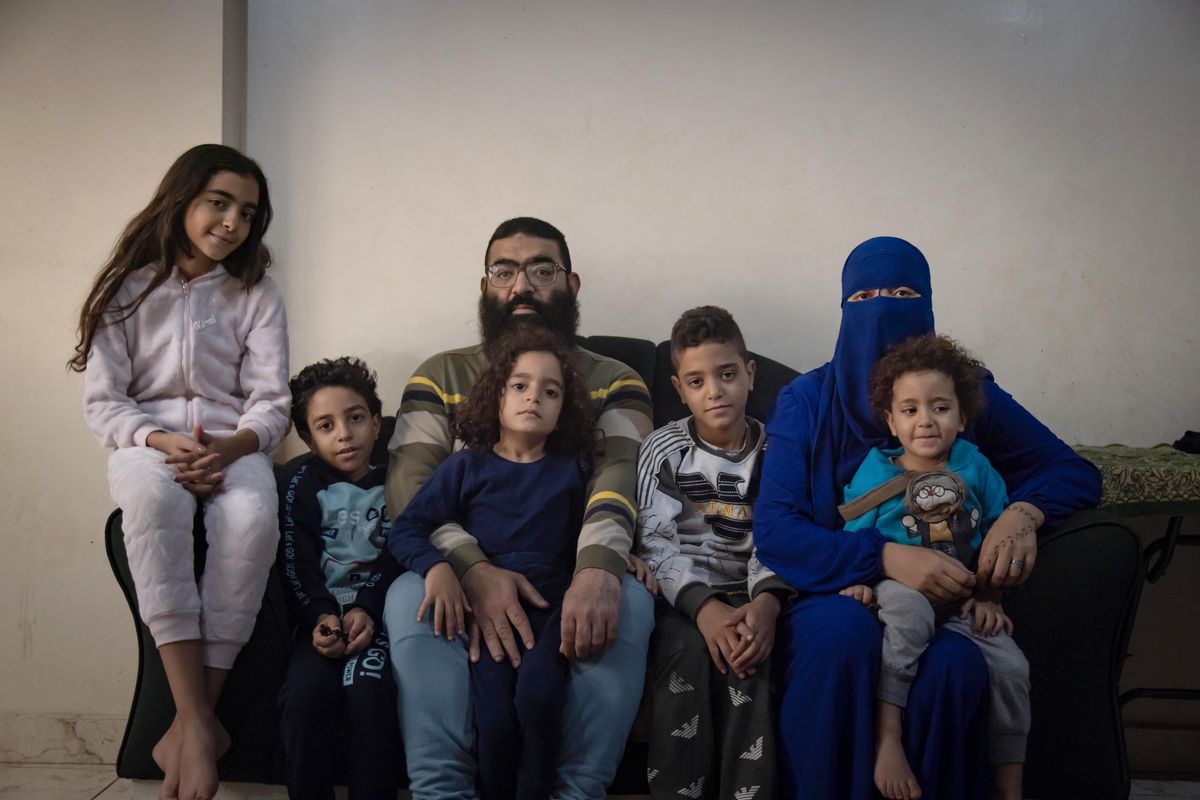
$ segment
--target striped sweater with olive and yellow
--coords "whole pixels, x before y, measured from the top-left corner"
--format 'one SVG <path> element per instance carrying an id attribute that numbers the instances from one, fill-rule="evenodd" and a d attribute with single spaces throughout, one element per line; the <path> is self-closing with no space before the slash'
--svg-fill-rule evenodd
<path id="1" fill-rule="evenodd" d="M 649 393 L 643 380 L 631 369 L 620 362 L 577 347 L 576 366 L 583 375 L 595 410 L 598 429 L 604 433 L 604 446 L 586 490 L 587 499 L 578 545 L 575 569 L 602 568 L 620 577 L 626 570 L 626 559 L 633 541 L 636 512 L 636 467 L 640 443 L 653 428 Z M 451 433 L 454 417 L 487 364 L 481 344 L 437 354 L 419 366 L 405 388 L 393 437 L 389 443 L 390 459 L 386 487 L 387 506 L 397 517 L 438 465 L 452 453 L 462 448 L 462 442 L 454 439 Z M 447 558 L 460 576 L 471 566 L 486 557 L 473 537 L 457 523 L 449 522 L 436 531 L 430 540 Z"/>

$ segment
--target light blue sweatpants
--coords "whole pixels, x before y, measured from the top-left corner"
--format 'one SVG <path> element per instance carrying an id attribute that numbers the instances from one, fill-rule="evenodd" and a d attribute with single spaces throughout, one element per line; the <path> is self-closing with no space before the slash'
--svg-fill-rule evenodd
<path id="1" fill-rule="evenodd" d="M 472 800 L 476 798 L 473 718 L 470 703 L 468 662 L 465 635 L 452 642 L 434 637 L 429 614 L 424 622 L 416 622 L 417 610 L 424 596 L 424 579 L 408 571 L 394 581 L 387 594 L 384 617 L 391 643 L 392 666 L 398 690 L 398 709 L 409 778 L 409 789 L 414 800 Z M 649 640 L 654 624 L 653 600 L 641 584 L 628 574 L 623 577 L 617 642 L 597 659 L 573 662 L 567 684 L 567 701 L 563 712 L 562 741 L 554 800 L 597 800 L 605 797 L 605 789 L 615 774 L 642 695 Z"/>

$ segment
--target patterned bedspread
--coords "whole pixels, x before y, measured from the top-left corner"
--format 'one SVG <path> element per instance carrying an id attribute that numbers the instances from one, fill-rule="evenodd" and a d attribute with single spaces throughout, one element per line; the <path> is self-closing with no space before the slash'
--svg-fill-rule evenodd
<path id="1" fill-rule="evenodd" d="M 1098 466 L 1103 476 L 1102 507 L 1117 513 L 1131 516 L 1146 515 L 1179 516 L 1200 512 L 1200 455 L 1186 454 L 1165 444 L 1147 448 L 1119 445 L 1097 446 L 1076 446 L 1074 450 Z"/>

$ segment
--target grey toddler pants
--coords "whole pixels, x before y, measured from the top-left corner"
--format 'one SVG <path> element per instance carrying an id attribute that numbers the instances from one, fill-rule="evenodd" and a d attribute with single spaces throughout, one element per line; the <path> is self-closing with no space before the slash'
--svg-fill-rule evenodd
<path id="1" fill-rule="evenodd" d="M 977 634 L 972 629 L 970 619 L 953 616 L 942 625 L 970 639 L 981 649 L 989 671 L 989 749 L 992 764 L 1024 763 L 1027 738 L 1030 726 L 1029 673 L 1028 662 L 1013 639 L 1006 632 L 992 637 Z M 874 587 L 879 617 L 884 627 L 881 670 L 878 697 L 882 701 L 905 708 L 911 683 L 916 674 L 918 661 L 933 636 L 935 628 L 935 610 L 928 600 L 917 591 L 894 580 L 885 579 Z"/>

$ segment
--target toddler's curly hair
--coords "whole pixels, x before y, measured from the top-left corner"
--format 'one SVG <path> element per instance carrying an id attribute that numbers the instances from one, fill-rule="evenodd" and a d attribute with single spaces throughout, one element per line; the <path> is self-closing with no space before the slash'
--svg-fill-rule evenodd
<path id="1" fill-rule="evenodd" d="M 501 396 L 518 357 L 525 352 L 547 352 L 558 358 L 563 374 L 563 404 L 556 427 L 546 441 L 546 452 L 577 457 L 585 470 L 590 469 L 599 449 L 593 409 L 584 378 L 575 365 L 575 349 L 560 335 L 544 328 L 520 325 L 488 348 L 489 365 L 476 382 L 453 424 L 454 434 L 468 446 L 493 447 L 500 439 L 499 417 Z"/>
<path id="2" fill-rule="evenodd" d="M 873 367 L 869 389 L 871 406 L 880 420 L 886 420 L 886 413 L 891 411 L 895 381 L 906 372 L 937 371 L 951 377 L 962 416 L 967 420 L 973 420 L 984 406 L 984 394 L 979 370 L 983 365 L 956 341 L 946 336 L 929 333 L 903 340 L 889 348 Z"/>

